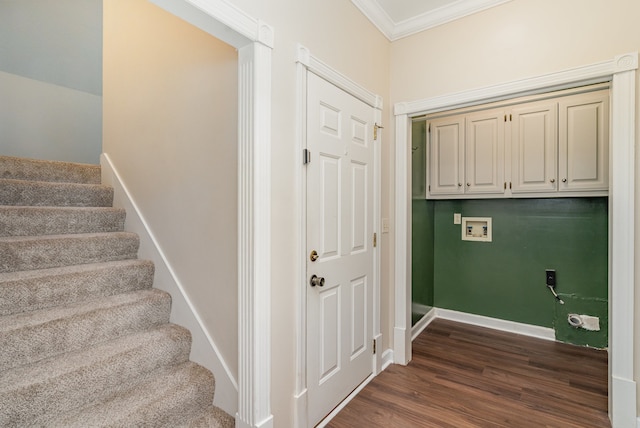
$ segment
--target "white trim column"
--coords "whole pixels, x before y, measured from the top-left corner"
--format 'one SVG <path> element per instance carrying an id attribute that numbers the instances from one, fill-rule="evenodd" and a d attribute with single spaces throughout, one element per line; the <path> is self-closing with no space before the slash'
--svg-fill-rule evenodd
<path id="1" fill-rule="evenodd" d="M 395 206 L 395 227 L 396 235 L 395 258 L 395 315 L 393 345 L 393 357 L 396 364 L 406 365 L 411 359 L 411 267 L 412 260 L 411 251 L 411 205 L 410 187 L 411 173 L 410 146 L 406 143 L 409 138 L 409 116 L 403 112 L 404 105 L 396 105 L 395 109 L 396 119 L 396 145 L 395 168 L 396 173 L 395 188 L 396 201 Z"/>
<path id="2" fill-rule="evenodd" d="M 269 428 L 273 426 L 270 401 L 271 345 L 271 162 L 271 47 L 259 42 L 255 42 L 239 49 L 239 106 L 238 161 L 239 165 L 238 202 L 239 221 L 238 230 L 238 297 L 239 301 L 238 322 L 239 355 L 238 380 L 239 389 L 238 412 L 236 416 L 236 428 Z"/>
<path id="3" fill-rule="evenodd" d="M 611 252 L 609 334 L 611 388 L 609 396 L 609 412 L 613 427 L 636 427 L 636 383 L 634 379 L 634 315 L 635 246 L 635 121 L 636 73 L 638 59 L 637 54 L 616 57 L 611 92 L 612 107 L 610 156 L 611 160 L 609 201 L 610 205 L 610 244 Z"/>

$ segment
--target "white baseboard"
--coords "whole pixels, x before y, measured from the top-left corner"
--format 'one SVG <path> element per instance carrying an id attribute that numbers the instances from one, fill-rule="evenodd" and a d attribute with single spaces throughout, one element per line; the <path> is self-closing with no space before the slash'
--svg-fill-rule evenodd
<path id="1" fill-rule="evenodd" d="M 191 360 L 207 368 L 214 374 L 216 382 L 214 404 L 233 416 L 238 411 L 238 385 L 231 372 L 210 335 L 204 327 L 202 321 L 167 259 L 158 244 L 145 219 L 107 154 L 101 154 L 102 180 L 104 184 L 114 187 L 114 206 L 124 208 L 127 214 L 126 227 L 127 231 L 137 233 L 140 239 L 139 258 L 151 260 L 155 263 L 154 287 L 170 293 L 172 297 L 172 303 L 170 321 L 191 330 L 192 339 Z"/>
<path id="2" fill-rule="evenodd" d="M 394 359 L 393 350 L 391 349 L 387 349 L 387 350 L 383 352 L 381 359 L 381 368 L 380 372 L 384 371 L 389 365 L 393 364 Z"/>
<path id="3" fill-rule="evenodd" d="M 435 318 L 445 319 L 474 325 L 523 335 L 548 340 L 555 340 L 555 333 L 553 329 L 510 321 L 493 318 L 484 316 L 466 313 L 445 309 L 435 308 Z"/>
<path id="4" fill-rule="evenodd" d="M 411 340 L 413 341 L 436 317 L 436 308 L 432 308 L 412 327 L 411 334 Z"/>

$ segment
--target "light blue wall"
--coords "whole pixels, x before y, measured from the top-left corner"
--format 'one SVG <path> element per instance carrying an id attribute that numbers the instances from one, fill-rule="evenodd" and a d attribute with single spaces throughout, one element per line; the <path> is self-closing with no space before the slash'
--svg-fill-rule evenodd
<path id="1" fill-rule="evenodd" d="M 82 162 L 98 163 L 102 145 L 102 0 L 0 0 L 0 130 L 0 154 Z"/>

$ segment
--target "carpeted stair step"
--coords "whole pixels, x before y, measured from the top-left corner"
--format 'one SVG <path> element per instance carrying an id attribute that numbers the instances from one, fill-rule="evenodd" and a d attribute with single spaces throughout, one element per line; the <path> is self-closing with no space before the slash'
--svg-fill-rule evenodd
<path id="1" fill-rule="evenodd" d="M 70 266 L 46 269 L 14 272 L 0 273 L 0 316 L 8 315 L 76 303 L 96 297 L 104 297 L 152 287 L 154 272 L 154 266 L 151 261 L 132 259 L 128 260 Z"/>
<path id="2" fill-rule="evenodd" d="M 27 206 L 0 206 L 0 236 L 22 236 L 90 233 L 123 231 L 125 216 L 125 209 L 106 207 L 49 207 Z"/>
<path id="3" fill-rule="evenodd" d="M 36 237 L 0 237 L 0 272 L 11 272 L 92 263 L 130 259 L 136 258 L 139 245 L 139 238 L 136 234 L 125 232 L 111 232 L 105 233 L 35 236 Z"/>
<path id="4" fill-rule="evenodd" d="M 188 361 L 191 342 L 191 337 L 187 329 L 170 324 L 158 328 L 123 337 L 88 349 L 45 360 L 35 364 L 20 367 L 0 374 L 0 426 L 55 426 L 46 422 L 70 411 L 107 399 L 130 389 L 139 383 L 150 380 L 158 371 Z"/>
<path id="5" fill-rule="evenodd" d="M 39 181 L 29 181 L 9 179 L 0 179 L 0 205 L 23 206 L 77 206 L 110 207 L 113 202 L 113 191 L 112 187 L 96 184 L 59 183 Z"/>
<path id="6" fill-rule="evenodd" d="M 171 302 L 171 298 L 168 293 L 155 289 L 148 289 L 91 300 L 77 304 L 57 307 L 31 312 L 0 317 L 0 372 L 19 366 L 30 364 L 49 357 L 103 342 L 160 325 L 169 321 Z"/>
<path id="7" fill-rule="evenodd" d="M 178 366 L 174 366 L 160 373 L 147 382 L 141 383 L 127 391 L 103 402 L 71 413 L 62 417 L 47 421 L 48 426 L 72 428 L 97 427 L 175 427 L 184 426 L 195 414 L 199 414 L 212 407 L 215 383 L 214 378 L 208 370 L 192 362 L 187 362 Z"/>
<path id="8" fill-rule="evenodd" d="M 187 425 L 190 428 L 235 428 L 235 422 L 234 418 L 216 406 L 211 406 L 202 414 L 191 420 Z"/>
<path id="9" fill-rule="evenodd" d="M 0 156 L 0 178 L 24 180 L 79 183 L 98 184 L 101 182 L 101 170 L 99 165 L 29 159 L 16 157 Z"/>

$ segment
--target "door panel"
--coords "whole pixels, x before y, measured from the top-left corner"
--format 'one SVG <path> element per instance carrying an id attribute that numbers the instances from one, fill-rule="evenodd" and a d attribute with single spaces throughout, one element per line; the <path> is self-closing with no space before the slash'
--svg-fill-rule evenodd
<path id="1" fill-rule="evenodd" d="M 465 193 L 488 193 L 503 194 L 505 190 L 504 181 L 504 110 L 491 110 L 469 115 L 466 120 L 466 133 L 465 150 L 466 168 L 465 172 L 466 178 L 466 186 Z"/>
<path id="2" fill-rule="evenodd" d="M 455 194 L 464 194 L 464 115 L 432 120 L 429 124 L 429 164 L 430 168 L 429 177 L 429 193 L 434 195 Z"/>
<path id="3" fill-rule="evenodd" d="M 512 110 L 513 120 L 511 124 L 512 176 L 512 193 L 554 191 L 557 187 L 557 137 L 556 126 L 557 108 L 556 103 L 544 101 L 525 104 L 521 107 L 517 107 Z"/>
<path id="4" fill-rule="evenodd" d="M 559 165 L 560 191 L 591 190 L 608 190 L 608 139 L 609 133 L 608 124 L 609 96 L 608 91 L 600 91 L 563 98 L 559 104 Z"/>
<path id="5" fill-rule="evenodd" d="M 374 251 L 372 246 L 373 228 L 373 186 L 374 150 L 372 137 L 374 109 L 313 74 L 309 72 L 307 102 L 307 147 L 311 154 L 311 162 L 306 165 L 307 183 L 307 255 L 316 250 L 320 257 L 315 261 L 307 260 L 307 279 L 314 275 L 324 278 L 324 286 L 303 284 L 307 289 L 307 379 L 309 411 L 309 426 L 314 426 L 372 373 L 372 313 L 373 301 L 372 294 Z"/>

